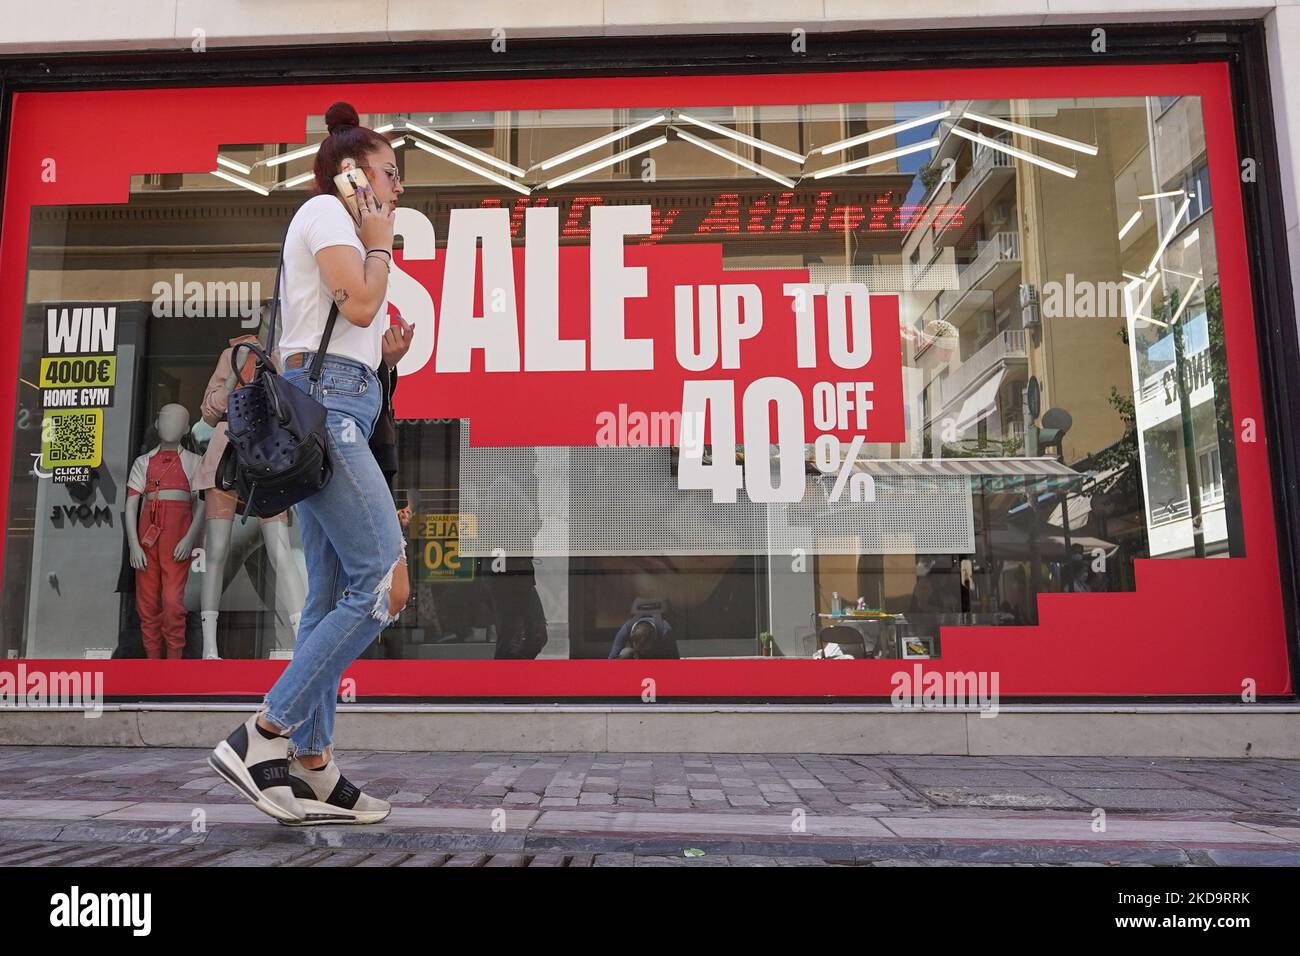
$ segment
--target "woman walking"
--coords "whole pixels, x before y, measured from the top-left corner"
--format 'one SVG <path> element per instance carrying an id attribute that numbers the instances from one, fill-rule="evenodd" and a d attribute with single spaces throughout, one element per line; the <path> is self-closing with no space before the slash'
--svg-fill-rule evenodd
<path id="1" fill-rule="evenodd" d="M 328 451 L 334 474 L 325 488 L 296 505 L 308 575 L 308 591 L 291 662 L 264 698 L 262 707 L 213 751 L 208 763 L 260 809 L 285 824 L 372 823 L 386 818 L 390 804 L 366 795 L 342 776 L 330 752 L 341 673 L 399 613 L 409 596 L 405 541 L 387 484 L 368 443 L 381 412 L 383 392 L 374 370 L 381 364 L 396 203 L 402 192 L 394 152 L 385 137 L 359 125 L 358 113 L 347 103 L 334 103 L 325 116 L 329 133 L 315 157 L 315 195 L 296 212 L 286 233 L 281 296 L 283 379 L 318 399 L 327 409 Z M 333 183 L 348 159 L 362 170 L 371 187 L 357 192 L 358 224 Z M 311 361 L 321 342 L 333 304 L 339 308 L 317 384 L 308 382 Z"/>

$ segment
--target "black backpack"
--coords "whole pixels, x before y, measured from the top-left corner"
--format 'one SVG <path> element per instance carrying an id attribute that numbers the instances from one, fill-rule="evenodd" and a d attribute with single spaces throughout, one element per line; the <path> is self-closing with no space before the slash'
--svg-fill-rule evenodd
<path id="1" fill-rule="evenodd" d="M 226 415 L 229 443 L 219 463 L 216 476 L 217 488 L 236 494 L 244 503 L 243 516 L 271 517 L 323 489 L 333 475 L 328 453 L 325 406 L 280 376 L 271 360 L 280 305 L 280 287 L 284 268 L 283 247 L 274 290 L 266 347 L 250 342 L 239 343 L 232 351 L 231 364 L 240 386 L 231 391 Z M 334 303 L 308 375 L 312 384 L 317 381 L 339 309 Z M 246 347 L 257 356 L 252 380 L 245 383 L 240 372 L 239 352 Z"/>

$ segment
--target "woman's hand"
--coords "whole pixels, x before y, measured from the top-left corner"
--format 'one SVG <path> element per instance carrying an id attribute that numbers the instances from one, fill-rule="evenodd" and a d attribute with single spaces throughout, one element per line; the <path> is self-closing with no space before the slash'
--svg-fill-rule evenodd
<path id="1" fill-rule="evenodd" d="M 356 326 L 367 328 L 374 322 L 386 295 L 391 264 L 390 260 L 394 234 L 395 206 L 376 202 L 373 191 L 366 189 L 356 192 L 361 221 L 357 229 L 357 237 L 367 249 L 384 249 L 388 256 L 364 254 L 348 245 L 332 245 L 321 248 L 315 254 L 322 281 L 331 293 L 342 317 Z"/>
<path id="2" fill-rule="evenodd" d="M 367 250 L 376 249 L 383 249 L 391 253 L 393 244 L 395 217 L 395 206 L 377 202 L 372 189 L 368 188 L 356 192 L 360 214 L 360 223 L 358 227 L 358 236 Z"/>
<path id="3" fill-rule="evenodd" d="M 384 333 L 382 341 L 382 354 L 384 363 L 391 369 L 396 367 L 400 360 L 409 351 L 413 338 L 413 325 L 405 321 L 398 312 L 397 317 L 399 325 L 395 326 L 390 325 Z"/>

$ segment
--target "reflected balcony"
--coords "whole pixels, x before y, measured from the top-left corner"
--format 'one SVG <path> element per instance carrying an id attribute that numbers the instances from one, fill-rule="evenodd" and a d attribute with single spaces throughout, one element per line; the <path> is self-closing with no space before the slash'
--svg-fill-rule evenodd
<path id="1" fill-rule="evenodd" d="M 945 291 L 939 296 L 939 316 L 958 326 L 973 313 L 990 305 L 993 292 L 1021 271 L 1021 258 L 1019 232 L 1005 230 L 978 244 L 974 258 L 958 268 L 958 288 Z"/>

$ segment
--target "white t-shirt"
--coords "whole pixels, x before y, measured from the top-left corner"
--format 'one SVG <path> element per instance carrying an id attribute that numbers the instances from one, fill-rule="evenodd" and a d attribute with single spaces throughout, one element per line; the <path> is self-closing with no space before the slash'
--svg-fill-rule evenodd
<path id="1" fill-rule="evenodd" d="M 305 202 L 296 213 L 287 231 L 284 250 L 284 273 L 281 286 L 281 331 L 276 340 L 280 354 L 285 356 L 302 351 L 315 352 L 319 347 L 333 301 L 331 290 L 327 289 L 315 258 L 315 253 L 328 246 L 347 245 L 354 247 L 363 258 L 366 249 L 357 235 L 355 224 L 342 202 L 334 195 L 318 195 Z M 377 318 L 366 328 L 355 325 L 340 314 L 336 320 L 326 354 L 345 356 L 376 370 L 382 361 L 382 338 L 388 324 L 386 297 L 377 313 Z"/>

